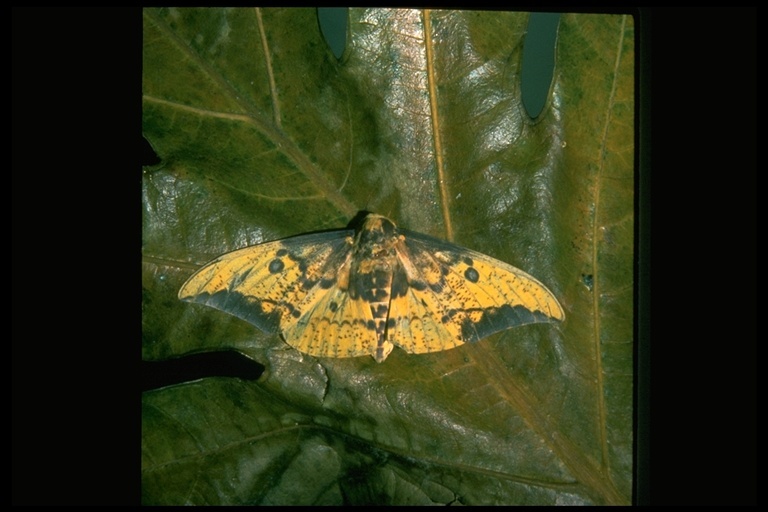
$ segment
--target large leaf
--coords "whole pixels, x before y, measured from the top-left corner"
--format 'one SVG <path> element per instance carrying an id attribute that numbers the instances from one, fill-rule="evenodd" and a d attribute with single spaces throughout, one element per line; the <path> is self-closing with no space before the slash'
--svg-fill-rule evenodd
<path id="1" fill-rule="evenodd" d="M 608 15 L 565 15 L 560 23 L 554 79 L 549 102 L 535 123 L 526 116 L 520 102 L 519 75 L 527 16 L 522 13 L 351 9 L 347 52 L 339 63 L 321 38 L 314 9 L 146 9 L 144 20 L 143 130 L 162 162 L 145 170 L 143 184 L 143 356 L 150 361 L 203 351 L 236 350 L 266 367 L 259 381 L 213 377 L 147 392 L 143 396 L 142 496 L 146 504 L 428 504 L 624 504 L 632 502 L 632 319 L 634 59 L 632 17 Z M 555 292 L 567 314 L 563 324 L 523 326 L 447 352 L 412 356 L 397 348 L 382 365 L 369 358 L 319 359 L 300 354 L 279 339 L 222 312 L 176 300 L 181 283 L 202 263 L 228 250 L 281 237 L 343 226 L 361 209 L 385 214 L 404 227 L 450 240 L 509 262 L 537 277 Z"/>

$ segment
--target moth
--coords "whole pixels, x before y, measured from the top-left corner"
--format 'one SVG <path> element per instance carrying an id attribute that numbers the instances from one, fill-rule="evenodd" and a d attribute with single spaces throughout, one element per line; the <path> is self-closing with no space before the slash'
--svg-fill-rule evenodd
<path id="1" fill-rule="evenodd" d="M 204 304 L 246 320 L 266 332 L 279 333 L 288 344 L 302 352 L 313 356 L 342 358 L 370 355 L 379 363 L 384 361 L 396 345 L 409 353 L 418 354 L 447 350 L 515 326 L 564 320 L 564 312 L 554 295 L 538 280 L 513 266 L 483 254 L 433 237 L 399 228 L 390 220 L 378 214 L 368 214 L 358 231 L 346 230 L 302 235 L 248 247 L 222 255 L 202 267 L 185 282 L 179 292 L 180 300 Z"/>

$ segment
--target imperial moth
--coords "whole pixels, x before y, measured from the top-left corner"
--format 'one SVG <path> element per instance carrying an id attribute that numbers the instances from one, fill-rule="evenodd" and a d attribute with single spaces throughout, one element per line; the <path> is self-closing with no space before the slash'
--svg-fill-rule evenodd
<path id="1" fill-rule="evenodd" d="M 422 234 L 398 228 L 390 219 L 369 213 L 358 231 L 346 230 L 303 235 L 244 248 L 220 256 L 202 267 L 187 280 L 178 293 L 181 300 L 205 304 L 241 318 L 268 332 L 280 333 L 286 342 L 300 351 L 318 357 L 352 357 L 370 355 L 378 362 L 383 362 L 396 345 L 409 353 L 418 354 L 446 350 L 518 325 L 562 321 L 565 313 L 554 295 L 538 280 L 513 266 L 480 253 Z"/>

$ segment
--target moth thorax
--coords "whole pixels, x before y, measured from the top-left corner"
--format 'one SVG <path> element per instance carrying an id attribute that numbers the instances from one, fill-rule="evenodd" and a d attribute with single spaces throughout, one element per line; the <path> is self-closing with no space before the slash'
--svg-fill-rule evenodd
<path id="1" fill-rule="evenodd" d="M 354 267 L 354 271 L 365 274 L 372 273 L 383 274 L 381 273 L 391 274 L 396 264 L 396 254 L 392 251 L 388 251 L 378 255 L 369 255 L 360 257 Z"/>
<path id="2" fill-rule="evenodd" d="M 388 259 L 396 257 L 395 244 L 397 239 L 391 236 L 387 237 L 382 236 L 381 233 L 362 232 L 356 248 L 357 257 L 360 259 Z"/>

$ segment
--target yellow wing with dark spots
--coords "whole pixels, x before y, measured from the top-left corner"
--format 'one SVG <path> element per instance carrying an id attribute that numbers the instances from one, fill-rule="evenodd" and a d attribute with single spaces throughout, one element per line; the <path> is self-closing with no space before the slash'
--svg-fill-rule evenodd
<path id="1" fill-rule="evenodd" d="M 397 248 L 399 259 L 407 286 L 403 286 L 404 292 L 393 298 L 390 315 L 391 322 L 390 341 L 413 353 L 424 353 L 449 349 L 467 342 L 476 341 L 499 331 L 523 324 L 562 321 L 565 314 L 554 295 L 540 282 L 521 270 L 486 255 L 420 234 L 401 230 L 403 238 Z"/>
<path id="2" fill-rule="evenodd" d="M 188 279 L 179 291 L 179 299 L 204 304 L 241 318 L 268 332 L 278 332 L 298 323 L 301 318 L 313 310 L 316 302 L 336 286 L 339 270 L 350 256 L 352 247 L 351 231 L 337 231 L 295 237 L 245 248 L 225 254 L 208 263 Z"/>
<path id="3" fill-rule="evenodd" d="M 564 319 L 563 310 L 551 292 L 533 277 L 510 265 L 482 254 L 424 235 L 399 229 L 388 219 L 371 213 L 356 234 L 350 230 L 305 235 L 245 248 L 218 257 L 190 277 L 178 293 L 181 300 L 205 304 L 241 318 L 268 332 L 280 332 L 287 343 L 302 352 L 319 357 L 352 357 L 370 355 L 378 362 L 384 361 L 396 344 L 411 354 L 446 350 L 508 328 L 529 323 L 552 322 Z"/>
<path id="4" fill-rule="evenodd" d="M 377 343 L 376 331 L 371 327 L 372 317 L 370 307 L 363 301 L 352 299 L 346 289 L 335 287 L 322 294 L 317 294 L 317 300 L 307 301 L 303 304 L 304 313 L 300 319 L 283 330 L 285 340 L 299 351 L 320 357 L 352 357 L 368 355 L 374 355 Z"/>

